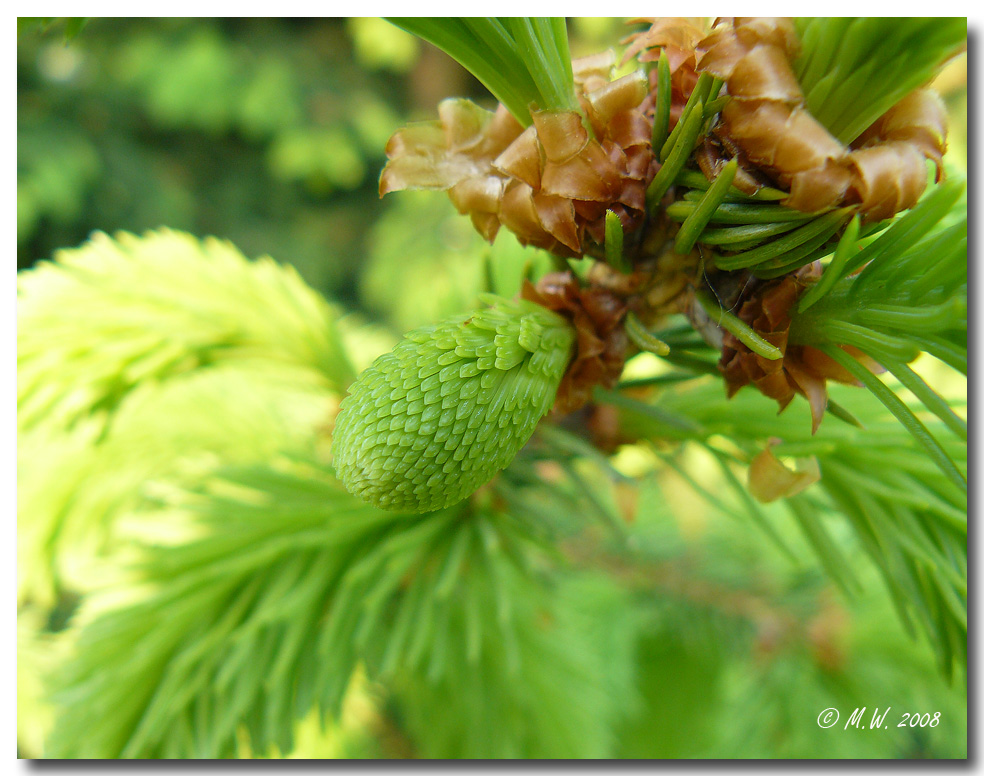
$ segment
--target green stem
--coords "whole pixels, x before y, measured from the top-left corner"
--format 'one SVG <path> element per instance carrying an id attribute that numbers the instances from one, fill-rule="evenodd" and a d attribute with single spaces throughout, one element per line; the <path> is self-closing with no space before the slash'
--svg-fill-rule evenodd
<path id="1" fill-rule="evenodd" d="M 896 221 L 873 242 L 866 246 L 847 263 L 844 274 L 849 274 L 884 255 L 895 258 L 894 248 L 899 245 L 913 245 L 929 232 L 959 199 L 965 184 L 961 181 L 948 181 L 937 186 L 935 190 L 923 198 L 918 205 Z"/>
<path id="2" fill-rule="evenodd" d="M 707 224 L 712 214 L 722 202 L 736 174 L 737 168 L 737 158 L 733 158 L 723 167 L 711 186 L 707 190 L 697 207 L 682 225 L 675 238 L 675 249 L 678 254 L 683 255 L 688 254 L 693 248 L 701 232 Z"/>
<path id="3" fill-rule="evenodd" d="M 652 140 L 652 148 L 655 154 L 663 147 L 668 137 L 672 94 L 671 93 L 671 82 L 668 58 L 665 51 L 661 51 L 657 67 L 657 83 L 656 102 Z"/>
<path id="4" fill-rule="evenodd" d="M 695 297 L 701 306 L 711 319 L 728 331 L 755 353 L 770 360 L 779 360 L 783 359 L 783 353 L 779 348 L 765 340 L 753 330 L 744 322 L 726 310 L 715 300 L 710 299 L 704 292 L 696 292 Z"/>
<path id="5" fill-rule="evenodd" d="M 529 17 L 513 17 L 508 19 L 511 31 L 525 63 L 542 98 L 540 109 L 577 110 L 574 102 L 573 89 L 567 90 L 563 82 L 563 74 L 558 72 L 556 65 L 538 34 L 542 26 Z"/>
<path id="6" fill-rule="evenodd" d="M 776 201 L 788 197 L 789 193 L 773 188 L 763 186 L 751 194 L 747 194 L 734 187 L 730 188 L 727 193 L 727 198 L 739 201 Z M 677 179 L 679 184 L 691 188 L 705 190 L 710 186 L 711 182 L 701 172 L 694 170 L 684 170 Z"/>
<path id="7" fill-rule="evenodd" d="M 779 205 L 769 205 L 734 203 L 725 202 L 717 208 L 710 219 L 711 223 L 719 223 L 740 225 L 757 224 L 768 224 L 780 222 L 801 221 L 816 218 L 816 213 L 805 213 Z M 696 204 L 691 202 L 677 201 L 667 207 L 667 215 L 673 220 L 683 222 L 696 208 Z"/>
<path id="8" fill-rule="evenodd" d="M 634 312 L 629 311 L 625 319 L 625 331 L 631 341 L 642 350 L 648 351 L 660 356 L 664 356 L 670 354 L 670 349 L 667 344 L 653 335 L 638 319 Z"/>
<path id="9" fill-rule="evenodd" d="M 943 397 L 938 394 L 917 374 L 907 364 L 897 361 L 889 361 L 882 363 L 925 407 L 935 415 L 960 438 L 966 442 L 968 436 L 966 422 L 955 413 Z"/>
<path id="10" fill-rule="evenodd" d="M 907 362 L 913 360 L 918 354 L 918 349 L 907 340 L 902 340 L 848 321 L 828 318 L 822 321 L 820 328 L 820 338 L 812 341 L 810 337 L 803 338 L 804 326 L 793 326 L 790 330 L 790 341 L 794 341 L 798 344 L 809 344 L 814 345 L 828 343 L 846 344 L 859 348 L 878 361 L 885 356 Z"/>
<path id="11" fill-rule="evenodd" d="M 613 211 L 607 210 L 605 221 L 605 242 L 604 246 L 606 261 L 612 268 L 623 274 L 631 273 L 631 268 L 625 258 L 623 250 L 624 238 L 624 231 L 619 217 Z"/>
<path id="12" fill-rule="evenodd" d="M 716 264 L 720 269 L 731 270 L 755 266 L 774 260 L 783 259 L 796 248 L 811 243 L 821 236 L 835 231 L 848 212 L 848 208 L 841 208 L 814 219 L 790 233 L 771 241 L 765 245 L 731 256 L 721 256 L 716 259 Z"/>
<path id="13" fill-rule="evenodd" d="M 849 223 L 839 241 L 837 248 L 831 261 L 825 270 L 819 282 L 809 289 L 800 300 L 797 310 L 801 313 L 810 307 L 830 291 L 833 286 L 842 275 L 847 262 L 852 255 L 857 252 L 856 243 L 860 227 L 859 215 L 855 215 Z"/>
<path id="14" fill-rule="evenodd" d="M 698 110 L 693 110 L 684 122 L 678 123 L 678 127 L 682 126 L 681 134 L 674 147 L 672 152 L 660 168 L 647 191 L 646 199 L 647 205 L 650 209 L 655 208 L 673 183 L 678 173 L 682 170 L 694 147 L 702 125 L 702 113 Z M 698 107 L 703 105 L 698 101 Z"/>
<path id="15" fill-rule="evenodd" d="M 704 105 L 712 84 L 712 75 L 703 72 L 698 78 L 697 82 L 686 104 L 676 125 L 666 141 L 659 151 L 659 160 L 665 163 L 669 158 L 677 144 L 686 133 L 686 124 L 695 113 L 698 117 L 698 127 L 702 124 L 704 116 Z"/>
<path id="16" fill-rule="evenodd" d="M 893 328 L 908 332 L 931 333 L 967 325 L 967 299 L 956 297 L 937 305 L 928 305 L 912 308 L 894 305 L 871 305 L 859 311 L 859 319 L 870 326 Z"/>
<path id="17" fill-rule="evenodd" d="M 723 246 L 728 250 L 736 250 L 754 246 L 771 237 L 791 231 L 799 226 L 799 221 L 772 223 L 710 229 L 705 229 L 701 236 L 701 243 L 705 245 L 718 246 Z"/>

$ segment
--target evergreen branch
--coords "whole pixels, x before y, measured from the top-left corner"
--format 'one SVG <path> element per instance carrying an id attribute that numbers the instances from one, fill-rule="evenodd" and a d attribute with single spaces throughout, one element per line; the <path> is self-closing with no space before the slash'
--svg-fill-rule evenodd
<path id="1" fill-rule="evenodd" d="M 608 209 L 605 220 L 605 237 L 604 246 L 606 262 L 617 271 L 626 274 L 631 273 L 631 267 L 626 258 L 623 251 L 624 239 L 624 231 L 620 220 L 614 211 Z"/>
<path id="2" fill-rule="evenodd" d="M 247 360 L 279 370 L 285 383 L 294 380 L 339 393 L 355 377 L 335 324 L 336 313 L 290 269 L 267 258 L 250 263 L 230 244 L 213 239 L 201 241 L 180 232 L 162 230 L 140 237 L 121 232 L 114 238 L 98 233 L 81 248 L 61 251 L 53 262 L 43 264 L 18 276 L 18 425 L 22 431 L 43 423 L 67 428 L 93 413 L 109 420 L 130 393 L 142 384 L 159 383 L 219 363 Z"/>
<path id="3" fill-rule="evenodd" d="M 602 714 L 594 703 L 558 727 L 556 720 L 584 691 L 613 699 L 627 697 L 631 684 L 610 685 L 603 668 L 612 653 L 577 611 L 584 594 L 546 595 L 540 586 L 543 554 L 523 520 L 478 506 L 413 517 L 376 511 L 344 492 L 330 472 L 305 459 L 279 459 L 269 465 L 226 468 L 204 478 L 195 488 L 178 489 L 140 515 L 139 534 L 153 537 L 158 523 L 181 528 L 176 542 L 146 544 L 132 581 L 97 595 L 64 639 L 75 644 L 74 656 L 56 672 L 54 698 L 60 709 L 46 757 L 234 757 L 245 735 L 250 751 L 292 751 L 296 721 L 313 709 L 321 716 L 337 713 L 356 664 L 364 661 L 371 676 L 395 688 L 407 715 L 435 716 L 429 701 L 474 682 L 497 698 L 495 709 L 460 709 L 436 731 L 410 729 L 428 755 L 478 757 L 513 750 L 517 756 L 605 756 L 613 750 L 613 720 L 623 713 L 614 701 Z M 542 708 L 543 717 L 526 717 L 521 729 L 512 726 L 517 708 Z M 487 725 L 498 731 L 495 751 L 474 733 Z M 115 594 L 124 588 L 133 591 L 121 600 Z"/>
<path id="4" fill-rule="evenodd" d="M 295 720 L 316 707 L 321 714 L 336 713 L 356 662 L 364 659 L 375 677 L 413 676 L 439 683 L 451 671 L 471 671 L 498 639 L 514 640 L 521 662 L 526 634 L 535 624 L 515 610 L 535 581 L 509 558 L 531 551 L 521 523 L 501 513 L 453 510 L 415 518 L 376 511 L 346 493 L 328 472 L 304 460 L 280 461 L 273 465 L 226 469 L 209 477 L 194 489 L 176 492 L 140 520 L 143 533 L 159 521 L 184 526 L 192 538 L 169 545 L 148 544 L 136 570 L 137 598 L 114 603 L 111 589 L 94 602 L 68 638 L 79 638 L 74 658 L 59 670 L 55 700 L 63 707 L 45 755 L 57 757 L 221 757 L 234 755 L 238 733 L 245 728 L 252 751 L 291 750 Z M 93 722 L 92 709 L 107 709 Z"/>
<path id="5" fill-rule="evenodd" d="M 929 81 L 942 65 L 966 45 L 967 28 L 965 19 L 942 17 L 911 18 L 883 17 L 855 18 L 798 18 L 797 25 L 802 45 L 795 67 L 809 110 L 842 143 L 849 144 L 886 111 L 914 89 Z"/>
<path id="6" fill-rule="evenodd" d="M 314 431 L 332 411 L 332 400 L 310 385 L 286 385 L 276 370 L 263 370 L 253 363 L 227 363 L 173 378 L 163 385 L 141 385 L 116 412 L 108 432 L 99 418 L 87 418 L 68 431 L 44 425 L 20 434 L 18 448 L 18 517 L 19 599 L 50 603 L 67 591 L 82 592 L 91 584 L 90 565 L 119 543 L 116 527 L 120 517 L 142 503 L 150 483 L 162 480 L 180 480 L 212 467 L 216 459 L 229 463 L 264 461 L 282 449 L 309 447 L 314 439 Z"/>
<path id="7" fill-rule="evenodd" d="M 707 73 L 701 73 L 689 97 L 673 130 L 669 135 L 666 141 L 659 150 L 659 161 L 665 165 L 681 139 L 691 132 L 687 128 L 687 122 L 692 115 L 697 117 L 693 119 L 700 127 L 704 117 L 704 105 L 712 85 L 713 77 Z M 677 156 L 682 155 L 685 160 L 688 156 L 693 145 L 691 141 L 680 148 L 684 149 L 678 152 Z M 690 150 L 686 150 L 689 145 Z"/>
<path id="8" fill-rule="evenodd" d="M 634 312 L 629 311 L 625 320 L 625 331 L 630 340 L 641 350 L 651 352 L 659 356 L 667 356 L 670 352 L 670 348 L 666 343 L 655 336 L 643 325 Z"/>
<path id="9" fill-rule="evenodd" d="M 942 397 L 926 384 L 924 380 L 905 364 L 900 362 L 891 362 L 882 364 L 932 412 L 962 440 L 967 442 L 967 426 L 966 421 L 959 417 Z"/>
<path id="10" fill-rule="evenodd" d="M 532 17 L 474 17 L 452 18 L 392 17 L 389 21 L 436 46 L 457 61 L 483 83 L 523 126 L 531 125 L 531 107 L 549 110 L 580 110 L 574 95 L 574 82 L 565 22 L 562 18 Z"/>
<path id="11" fill-rule="evenodd" d="M 653 401 L 624 400 L 618 404 L 621 433 L 654 440 L 698 440 L 726 455 L 717 439 L 726 439 L 750 458 L 772 437 L 783 441 L 773 449 L 777 456 L 816 456 L 822 477 L 812 489 L 787 501 L 812 548 L 833 579 L 848 590 L 858 590 L 843 549 L 843 536 L 824 527 L 831 522 L 828 503 L 835 506 L 879 569 L 903 622 L 916 622 L 932 643 L 945 673 L 965 661 L 965 652 L 953 646 L 966 621 L 965 577 L 967 516 L 965 484 L 944 475 L 905 431 L 890 422 L 877 397 L 848 387 L 830 387 L 835 400 L 866 420 L 865 430 L 848 424 L 823 426 L 812 436 L 805 405 L 793 403 L 778 420 L 773 405 L 760 394 L 743 392 L 728 401 L 714 382 L 694 381 L 663 386 Z M 966 447 L 953 436 L 939 439 L 944 459 L 965 465 Z M 942 424 L 925 427 L 934 438 Z M 877 459 L 881 465 L 874 468 L 864 462 Z"/>
<path id="12" fill-rule="evenodd" d="M 963 475 L 908 407 L 867 369 L 838 346 L 853 346 L 890 371 L 932 412 L 964 440 L 967 426 L 938 394 L 907 366 L 923 349 L 961 370 L 966 370 L 967 309 L 966 218 L 958 202 L 965 188 L 961 181 L 948 181 L 929 194 L 916 206 L 849 259 L 843 239 L 823 279 L 805 294 L 790 327 L 790 342 L 818 347 L 870 388 L 926 449 L 939 466 L 957 485 L 964 481 Z M 946 226 L 952 215 L 958 216 L 956 222 Z M 851 267 L 862 271 L 850 276 Z M 828 272 L 834 280 L 827 281 Z"/>
<path id="13" fill-rule="evenodd" d="M 524 127 L 531 124 L 529 105 L 542 99 L 536 85 L 522 61 L 520 54 L 506 49 L 497 50 L 491 45 L 501 34 L 499 29 L 493 28 L 487 32 L 489 42 L 478 37 L 459 19 L 440 19 L 417 17 L 389 17 L 389 21 L 402 29 L 427 41 L 448 54 L 479 80 L 510 112 Z"/>
<path id="14" fill-rule="evenodd" d="M 959 487 L 966 488 L 966 477 L 959 470 L 934 437 L 925 426 L 898 397 L 869 371 L 848 354 L 836 347 L 823 347 L 823 351 L 871 390 L 924 448 L 946 476 Z"/>

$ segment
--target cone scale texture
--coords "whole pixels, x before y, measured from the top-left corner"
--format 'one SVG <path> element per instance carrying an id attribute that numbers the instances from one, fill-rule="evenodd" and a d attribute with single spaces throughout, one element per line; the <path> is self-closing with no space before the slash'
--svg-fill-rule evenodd
<path id="1" fill-rule="evenodd" d="M 347 489 L 375 506 L 385 509 L 418 513 L 443 508 L 464 499 L 506 466 L 531 436 L 538 422 L 552 407 L 559 384 L 570 359 L 575 335 L 568 320 L 526 300 L 511 301 L 486 295 L 493 307 L 412 331 L 390 352 L 382 356 L 354 383 L 337 419 L 332 447 L 337 474 Z"/>

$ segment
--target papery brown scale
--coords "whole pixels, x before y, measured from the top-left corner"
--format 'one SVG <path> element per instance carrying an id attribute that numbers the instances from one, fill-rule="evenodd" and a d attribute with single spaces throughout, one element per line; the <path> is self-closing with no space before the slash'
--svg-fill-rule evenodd
<path id="1" fill-rule="evenodd" d="M 762 43 L 775 46 L 789 52 L 791 56 L 795 56 L 799 49 L 799 43 L 792 18 L 786 17 L 735 17 L 732 21 L 732 25 L 736 31 L 738 39 L 747 45 Z"/>
<path id="2" fill-rule="evenodd" d="M 811 430 L 814 435 L 819 427 L 827 406 L 828 396 L 825 379 L 802 367 L 797 359 L 786 359 L 783 366 L 793 388 L 808 399 L 811 412 Z"/>
<path id="3" fill-rule="evenodd" d="M 487 239 L 494 239 L 501 224 L 513 231 L 521 242 L 566 256 L 581 256 L 586 249 L 598 253 L 604 240 L 605 213 L 611 208 L 618 216 L 627 232 L 639 228 L 645 220 L 645 189 L 658 169 L 649 142 L 652 124 L 641 107 L 647 96 L 646 78 L 640 71 L 610 83 L 615 54 L 611 51 L 572 63 L 579 100 L 586 115 L 573 111 L 532 111 L 533 125 L 525 130 L 501 106 L 494 115 L 463 99 L 446 101 L 439 106 L 440 121 L 408 127 L 395 134 L 389 145 L 390 159 L 380 178 L 380 194 L 407 188 L 445 189 L 460 212 L 470 214 L 477 230 Z M 598 246 L 585 247 L 586 234 Z"/>
<path id="4" fill-rule="evenodd" d="M 801 347 L 800 360 L 812 371 L 840 383 L 862 387 L 863 383 L 858 380 L 849 372 L 825 353 L 812 347 Z M 869 356 L 863 353 L 853 346 L 844 345 L 840 348 L 848 353 L 874 374 L 882 374 L 886 369 Z"/>
<path id="5" fill-rule="evenodd" d="M 829 378 L 842 383 L 861 387 L 863 384 L 837 362 L 821 351 L 814 348 L 804 348 L 801 359 L 804 365 L 815 373 L 825 374 Z"/>
<path id="6" fill-rule="evenodd" d="M 651 26 L 646 30 L 628 36 L 620 42 L 629 45 L 622 59 L 623 63 L 637 56 L 640 62 L 654 61 L 659 58 L 660 48 L 666 51 L 671 73 L 689 62 L 693 66 L 695 57 L 694 50 L 696 45 L 705 34 L 706 28 L 703 19 L 696 17 L 663 17 L 659 18 L 639 18 L 630 20 L 629 23 L 647 23 Z"/>
<path id="7" fill-rule="evenodd" d="M 842 202 L 851 180 L 851 175 L 845 168 L 828 159 L 820 166 L 791 175 L 790 194 L 782 203 L 788 207 L 806 212 L 830 208 Z"/>
<path id="8" fill-rule="evenodd" d="M 644 183 L 651 180 L 658 168 L 655 158 L 648 147 L 636 146 L 630 146 L 625 149 L 627 169 L 630 182 Z"/>
<path id="9" fill-rule="evenodd" d="M 585 98 L 591 109 L 591 119 L 607 126 L 616 115 L 631 110 L 640 104 L 647 96 L 648 88 L 648 81 L 643 71 L 636 71 L 617 80 L 585 94 Z"/>
<path id="10" fill-rule="evenodd" d="M 799 46 L 791 20 L 766 17 L 739 17 L 719 22 L 711 32 L 697 44 L 697 71 L 709 73 L 727 81 L 727 93 L 733 98 L 722 112 L 723 123 L 715 130 L 721 140 L 735 143 L 750 161 L 760 167 L 791 193 L 781 204 L 810 213 L 841 204 L 860 204 L 860 212 L 870 220 L 881 220 L 914 206 L 925 187 L 922 158 L 934 160 L 939 180 L 946 133 L 945 108 L 929 90 L 917 90 L 892 107 L 855 141 L 853 149 L 845 147 L 809 113 L 791 65 Z"/>
<path id="11" fill-rule="evenodd" d="M 506 189 L 500 205 L 499 217 L 502 223 L 521 240 L 531 241 L 539 237 L 544 231 L 543 227 L 536 212 L 533 200 L 534 189 L 525 183 L 512 182 Z"/>
<path id="12" fill-rule="evenodd" d="M 476 153 L 480 153 L 484 158 L 494 158 L 520 135 L 524 129 L 514 116 L 501 103 L 492 116 L 491 120 L 485 128 L 479 142 L 474 149 Z"/>
<path id="13" fill-rule="evenodd" d="M 701 18 L 665 17 L 657 19 L 637 19 L 630 23 L 648 22 L 650 26 L 647 30 L 630 35 L 621 42 L 630 44 L 623 57 L 623 63 L 636 56 L 640 62 L 655 62 L 660 56 L 661 52 L 665 51 L 671 77 L 670 129 L 675 126 L 688 99 L 697 81 L 696 66 L 697 56 L 696 45 L 706 33 L 706 22 Z M 651 68 L 649 74 L 649 94 L 641 105 L 642 113 L 651 118 L 655 109 L 658 78 L 657 68 Z"/>
<path id="14" fill-rule="evenodd" d="M 438 114 L 445 133 L 445 147 L 453 153 L 467 150 L 479 144 L 489 123 L 488 112 L 473 103 L 463 100 L 452 99 L 442 101 L 438 107 Z"/>
<path id="15" fill-rule="evenodd" d="M 482 178 L 492 174 L 491 161 L 521 134 L 522 126 L 502 107 L 494 114 L 464 100 L 448 99 L 439 104 L 440 121 L 408 125 L 393 135 L 387 145 L 388 162 L 380 178 L 380 196 L 399 190 L 420 188 L 446 190 L 469 178 Z"/>
<path id="16" fill-rule="evenodd" d="M 541 181 L 541 189 L 553 195 L 565 197 L 572 200 L 603 202 L 611 201 L 612 195 L 612 188 L 596 170 L 589 160 L 578 157 L 561 164 L 546 164 Z"/>
<path id="17" fill-rule="evenodd" d="M 620 193 L 618 201 L 634 211 L 641 217 L 645 206 L 645 196 L 646 188 L 641 180 L 629 180 L 624 184 Z"/>
<path id="18" fill-rule="evenodd" d="M 585 149 L 589 142 L 589 136 L 577 112 L 545 111 L 533 111 L 532 117 L 538 140 L 542 148 L 548 163 L 564 163 L 575 157 Z"/>
<path id="19" fill-rule="evenodd" d="M 572 65 L 572 73 L 575 86 L 579 87 L 581 91 L 590 91 L 605 85 L 609 82 L 616 62 L 615 52 L 611 48 L 607 50 L 573 60 Z"/>
<path id="20" fill-rule="evenodd" d="M 534 188 L 539 188 L 542 163 L 540 157 L 540 147 L 538 142 L 536 127 L 530 126 L 523 133 L 500 154 L 496 157 L 492 164 L 495 169 L 525 183 Z"/>
<path id="21" fill-rule="evenodd" d="M 696 57 L 697 69 L 701 72 L 707 72 L 726 81 L 730 78 L 736 66 L 747 53 L 749 47 L 740 41 L 730 28 L 719 26 L 713 29 L 696 45 Z"/>
<path id="22" fill-rule="evenodd" d="M 856 144 L 863 148 L 870 139 L 877 138 L 887 141 L 903 141 L 912 144 L 927 158 L 933 161 L 937 169 L 937 181 L 942 177 L 942 157 L 946 150 L 947 120 L 946 108 L 940 96 L 933 89 L 916 89 L 890 109 L 870 128 L 861 136 Z"/>
<path id="23" fill-rule="evenodd" d="M 779 440 L 770 440 L 767 446 L 751 462 L 748 473 L 749 490 L 756 499 L 764 503 L 769 503 L 778 499 L 795 495 L 820 479 L 820 469 L 815 457 L 803 461 L 803 468 L 799 471 L 790 470 L 777 459 L 771 449 Z"/>
<path id="24" fill-rule="evenodd" d="M 608 124 L 607 131 L 612 143 L 627 153 L 634 147 L 643 147 L 643 153 L 636 155 L 648 161 L 652 155 L 645 153 L 651 141 L 652 129 L 651 123 L 638 111 L 625 111 L 615 115 Z"/>
<path id="25" fill-rule="evenodd" d="M 696 159 L 701 170 L 708 180 L 714 180 L 732 157 L 738 158 L 739 164 L 732 185 L 740 191 L 747 194 L 753 194 L 764 186 L 768 185 L 768 181 L 762 180 L 756 170 L 749 170 L 750 164 L 742 151 L 736 147 L 731 148 L 729 156 L 725 156 L 721 143 L 713 137 L 707 137 L 698 147 L 696 153 Z"/>
<path id="26" fill-rule="evenodd" d="M 900 210 L 907 209 L 916 204 L 926 185 L 926 177 L 923 162 L 924 156 L 911 144 L 900 142 L 890 142 L 853 152 L 847 157 L 853 171 L 851 186 L 861 203 L 860 212 L 877 221 L 890 217 Z"/>
<path id="27" fill-rule="evenodd" d="M 781 371 L 777 372 L 769 373 L 760 378 L 753 380 L 754 386 L 764 395 L 777 401 L 780 411 L 785 410 L 795 397 L 796 389 L 791 385 L 787 375 Z"/>
<path id="28" fill-rule="evenodd" d="M 798 82 L 788 65 L 786 52 L 774 46 L 756 46 L 737 62 L 728 81 L 729 94 L 737 99 L 771 100 L 791 105 L 802 104 L 804 97 Z"/>
<path id="29" fill-rule="evenodd" d="M 579 220 L 586 226 L 597 220 L 602 219 L 609 208 L 609 203 L 585 200 L 574 200 L 574 208 Z"/>
<path id="30" fill-rule="evenodd" d="M 473 212 L 469 215 L 476 230 L 484 239 L 490 243 L 494 241 L 498 233 L 501 223 L 497 215 L 487 213 Z"/>
<path id="31" fill-rule="evenodd" d="M 542 191 L 532 194 L 533 206 L 544 229 L 557 240 L 575 252 L 580 251 L 580 243 L 577 232 L 574 209 L 572 203 L 569 199 L 550 195 Z"/>
<path id="32" fill-rule="evenodd" d="M 474 211 L 495 214 L 504 189 L 504 179 L 493 177 L 472 177 L 455 184 L 449 191 L 449 197 L 459 212 L 465 213 Z"/>
<path id="33" fill-rule="evenodd" d="M 439 121 L 429 121 L 409 125 L 399 130 L 390 137 L 385 148 L 385 153 L 389 157 L 421 151 L 429 151 L 434 148 L 442 147 L 445 136 L 443 129 Z"/>

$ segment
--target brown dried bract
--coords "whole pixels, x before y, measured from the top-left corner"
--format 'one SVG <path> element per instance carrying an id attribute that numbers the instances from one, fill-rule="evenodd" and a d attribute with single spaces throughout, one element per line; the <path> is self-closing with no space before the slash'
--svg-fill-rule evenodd
<path id="1" fill-rule="evenodd" d="M 621 322 L 627 310 L 625 302 L 619 295 L 599 287 L 580 287 L 571 272 L 546 274 L 535 286 L 526 281 L 521 292 L 522 297 L 563 315 L 572 321 L 577 335 L 575 354 L 558 388 L 554 409 L 564 414 L 577 409 L 589 402 L 594 385 L 612 388 L 621 374 L 628 349 L 628 340 Z"/>
<path id="2" fill-rule="evenodd" d="M 645 76 L 640 71 L 611 82 L 615 54 L 607 52 L 573 62 L 574 78 L 583 115 L 573 111 L 531 111 L 533 125 L 525 129 L 502 107 L 494 115 L 464 100 L 445 100 L 440 107 L 441 121 L 409 126 L 396 134 L 386 149 L 389 160 L 380 180 L 380 194 L 407 188 L 446 189 L 459 212 L 469 214 L 479 232 L 491 243 L 502 225 L 513 231 L 522 243 L 533 245 L 562 256 L 579 257 L 586 252 L 586 234 L 598 245 L 604 244 L 605 211 L 615 211 L 627 233 L 639 228 L 645 219 L 645 191 L 657 169 L 650 146 L 651 122 L 639 107 L 649 92 Z"/>
<path id="3" fill-rule="evenodd" d="M 807 110 L 804 96 L 791 67 L 798 45 L 791 19 L 755 17 L 720 20 L 713 30 L 697 44 L 697 72 L 707 72 L 724 80 L 731 100 L 722 112 L 723 123 L 715 130 L 721 140 L 738 146 L 745 158 L 771 174 L 791 195 L 782 204 L 811 213 L 841 204 L 860 204 L 859 211 L 872 220 L 882 220 L 914 205 L 926 186 L 923 159 L 933 159 L 940 177 L 940 160 L 946 144 L 945 111 L 938 97 L 928 90 L 916 90 L 888 111 L 848 148 L 841 144 Z"/>
<path id="4" fill-rule="evenodd" d="M 827 379 L 853 385 L 860 385 L 854 378 L 824 353 L 809 346 L 789 344 L 790 313 L 804 289 L 820 275 L 819 263 L 813 263 L 786 277 L 757 287 L 742 304 L 736 314 L 759 335 L 782 351 L 783 359 L 770 360 L 753 352 L 729 332 L 724 332 L 722 352 L 718 366 L 725 378 L 729 398 L 745 385 L 754 384 L 762 393 L 779 402 L 781 412 L 799 392 L 810 403 L 813 433 L 818 429 L 827 405 Z M 869 358 L 849 346 L 843 348 L 875 369 L 881 371 Z"/>
<path id="5" fill-rule="evenodd" d="M 492 162 L 524 131 L 518 121 L 502 106 L 493 114 L 465 99 L 448 99 L 441 102 L 438 108 L 440 120 L 411 124 L 395 133 L 387 144 L 386 153 L 389 160 L 380 177 L 379 190 L 381 197 L 390 192 L 409 189 L 425 189 L 446 190 L 459 211 L 469 213 L 478 231 L 489 240 L 494 239 L 499 223 L 496 217 L 499 201 L 505 188 L 506 178 L 493 173 Z"/>

